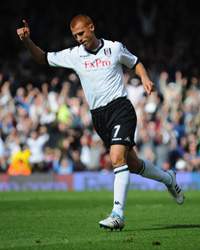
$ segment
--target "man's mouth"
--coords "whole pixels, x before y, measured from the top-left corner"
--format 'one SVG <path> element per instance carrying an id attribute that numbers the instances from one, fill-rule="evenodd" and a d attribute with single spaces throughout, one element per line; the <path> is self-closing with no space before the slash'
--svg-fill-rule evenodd
<path id="1" fill-rule="evenodd" d="M 82 42 L 83 45 L 86 46 L 87 45 L 87 41 Z"/>

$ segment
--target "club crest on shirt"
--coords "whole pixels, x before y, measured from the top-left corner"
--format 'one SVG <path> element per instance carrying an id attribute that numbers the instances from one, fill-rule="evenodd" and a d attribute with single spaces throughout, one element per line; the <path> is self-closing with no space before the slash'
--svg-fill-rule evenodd
<path id="1" fill-rule="evenodd" d="M 110 55 L 111 57 L 111 48 L 104 48 L 104 54 L 109 57 Z"/>

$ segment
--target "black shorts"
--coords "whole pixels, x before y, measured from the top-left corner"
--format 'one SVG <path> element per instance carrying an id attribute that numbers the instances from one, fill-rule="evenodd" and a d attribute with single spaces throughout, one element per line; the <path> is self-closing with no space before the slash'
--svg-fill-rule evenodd
<path id="1" fill-rule="evenodd" d="M 135 136 L 135 132 L 137 121 L 135 110 L 129 99 L 125 97 L 120 97 L 105 106 L 97 108 L 98 109 L 91 110 L 93 123 L 94 127 L 96 131 L 103 141 L 107 149 L 109 149 L 111 145 L 116 144 L 125 145 L 131 148 L 131 147 L 135 145 L 134 136 Z"/>

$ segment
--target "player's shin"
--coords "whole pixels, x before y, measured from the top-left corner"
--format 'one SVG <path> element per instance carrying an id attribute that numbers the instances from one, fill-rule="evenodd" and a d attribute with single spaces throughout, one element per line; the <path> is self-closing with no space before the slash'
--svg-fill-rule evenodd
<path id="1" fill-rule="evenodd" d="M 123 165 L 114 169 L 115 178 L 114 181 L 114 194 L 113 209 L 112 211 L 116 213 L 122 218 L 124 214 L 124 210 L 127 196 L 127 193 L 129 185 L 130 173 L 127 165 Z"/>

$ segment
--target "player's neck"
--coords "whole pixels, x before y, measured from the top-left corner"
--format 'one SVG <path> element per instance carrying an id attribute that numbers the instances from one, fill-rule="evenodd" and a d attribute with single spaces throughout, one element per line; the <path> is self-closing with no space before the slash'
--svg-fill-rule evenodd
<path id="1" fill-rule="evenodd" d="M 94 43 L 94 45 L 92 49 L 90 50 L 95 51 L 96 51 L 101 47 L 102 43 L 101 39 L 96 39 Z"/>

